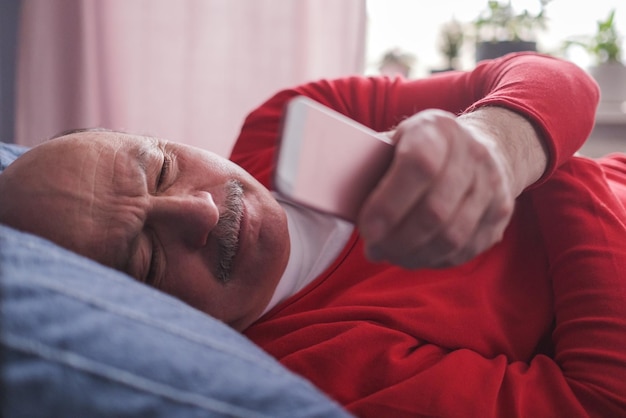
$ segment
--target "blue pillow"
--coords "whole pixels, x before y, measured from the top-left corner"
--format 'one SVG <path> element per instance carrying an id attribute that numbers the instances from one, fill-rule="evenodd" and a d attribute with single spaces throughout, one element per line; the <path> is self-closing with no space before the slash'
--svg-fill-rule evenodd
<path id="1" fill-rule="evenodd" d="M 2 378 L 5 416 L 19 417 L 59 416 L 172 417 L 183 416 L 250 417 L 348 417 L 347 412 L 324 396 L 307 381 L 291 373 L 244 337 L 227 326 L 173 298 L 139 283 L 127 276 L 63 249 L 46 240 L 0 225 L 0 294 L 3 317 L 0 338 L 4 353 Z"/>
<path id="2" fill-rule="evenodd" d="M 0 346 L 2 350 L 2 375 L 3 416 L 20 417 L 76 416 L 97 417 L 349 417 L 348 413 L 302 378 L 290 372 L 239 333 L 220 322 L 172 297 L 148 287 L 123 274 L 66 250 L 44 239 L 0 225 Z M 4 146 L 0 151 L 0 163 L 3 168 L 24 149 Z"/>
<path id="3" fill-rule="evenodd" d="M 0 142 L 0 173 L 12 162 L 19 156 L 25 152 L 29 148 L 15 144 L 11 144 Z"/>

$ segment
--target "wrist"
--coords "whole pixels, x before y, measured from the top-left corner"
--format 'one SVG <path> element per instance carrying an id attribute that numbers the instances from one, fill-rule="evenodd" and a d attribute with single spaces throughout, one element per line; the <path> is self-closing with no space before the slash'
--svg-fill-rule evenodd
<path id="1" fill-rule="evenodd" d="M 518 113 L 501 107 L 485 106 L 459 117 L 466 126 L 476 129 L 482 133 L 481 137 L 486 138 L 491 142 L 495 150 L 503 159 L 506 173 L 514 196 L 518 196 L 525 189 L 541 178 L 547 168 L 548 158 L 548 151 L 543 139 L 530 121 Z"/>

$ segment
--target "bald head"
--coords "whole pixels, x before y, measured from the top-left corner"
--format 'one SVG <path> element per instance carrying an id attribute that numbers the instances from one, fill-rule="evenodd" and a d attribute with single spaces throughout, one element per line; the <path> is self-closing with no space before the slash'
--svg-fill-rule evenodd
<path id="1" fill-rule="evenodd" d="M 116 263 L 108 259 L 86 239 L 93 231 L 92 216 L 105 217 L 103 213 L 94 212 L 94 186 L 96 163 L 102 156 L 114 152 L 114 140 L 110 143 L 82 138 L 71 135 L 51 140 L 29 150 L 16 160 L 0 174 L 0 195 L 4 196 L 0 209 L 0 222 L 19 230 L 41 236 L 75 252 L 108 264 Z"/>
<path id="2" fill-rule="evenodd" d="M 55 231 L 48 220 L 52 218 L 57 219 L 61 213 L 68 211 L 72 212 L 76 210 L 78 196 L 71 192 L 79 186 L 80 180 L 80 169 L 75 166 L 81 163 L 67 158 L 67 150 L 73 147 L 70 140 L 63 138 L 47 142 L 28 151 L 6 168 L 0 176 L 0 193 L 3 197 L 3 203 L 0 207 L 0 222 L 21 230 L 37 234 L 54 241 L 62 241 L 56 235 L 61 231 Z"/>

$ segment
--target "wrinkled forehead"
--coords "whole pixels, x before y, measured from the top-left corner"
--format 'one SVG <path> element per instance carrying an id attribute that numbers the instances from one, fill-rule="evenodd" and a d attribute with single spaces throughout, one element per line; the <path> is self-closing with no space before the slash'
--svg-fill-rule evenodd
<path id="1" fill-rule="evenodd" d="M 108 131 L 85 131 L 75 133 L 52 140 L 50 144 L 55 143 L 79 160 L 92 163 L 98 162 L 104 167 L 116 168 L 130 163 L 130 168 L 144 167 L 148 158 L 158 152 L 161 140 L 155 138 Z"/>
<path id="2" fill-rule="evenodd" d="M 142 224 L 141 203 L 138 199 L 145 189 L 145 167 L 150 158 L 158 151 L 157 140 L 109 132 L 82 132 L 54 139 L 28 152 L 7 169 L 7 180 L 3 183 L 18 185 L 10 188 L 11 208 L 7 208 L 5 215 L 15 227 L 47 238 L 64 247 L 115 268 L 121 268 L 126 260 L 131 237 Z"/>
<path id="3" fill-rule="evenodd" d="M 66 177 L 75 177 L 78 181 L 78 186 L 81 191 L 92 193 L 96 200 L 100 198 L 131 195 L 138 193 L 145 184 L 146 171 L 159 159 L 161 141 L 154 138 L 132 135 L 114 132 L 95 132 L 87 131 L 68 135 L 51 141 L 51 149 L 48 153 L 50 161 L 55 168 L 67 172 Z"/>
<path id="4" fill-rule="evenodd" d="M 13 165 L 33 175 L 45 171 L 51 174 L 61 171 L 78 172 L 87 172 L 92 171 L 96 168 L 106 174 L 108 168 L 113 170 L 128 164 L 130 168 L 143 166 L 146 159 L 152 153 L 157 152 L 160 143 L 158 139 L 153 138 L 106 131 L 84 131 L 70 134 L 50 140 L 30 150 L 17 160 Z"/>
<path id="5" fill-rule="evenodd" d="M 91 230 L 87 243 L 88 250 L 94 254 L 85 254 L 112 267 L 124 270 L 134 244 L 134 240 L 142 229 L 145 220 L 147 201 L 147 172 L 159 166 L 155 162 L 159 160 L 160 148 L 158 139 L 117 133 L 97 132 L 87 132 L 79 134 L 81 142 L 94 143 L 87 159 L 83 161 L 83 165 L 79 189 L 88 200 L 84 199 L 76 215 L 85 219 Z"/>

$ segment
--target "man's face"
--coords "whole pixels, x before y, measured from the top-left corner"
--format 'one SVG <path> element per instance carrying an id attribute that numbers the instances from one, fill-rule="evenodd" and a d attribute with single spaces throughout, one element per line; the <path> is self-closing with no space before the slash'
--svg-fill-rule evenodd
<path id="1" fill-rule="evenodd" d="M 12 205 L 3 215 L 16 227 L 45 237 L 92 259 L 125 272 L 227 323 L 236 329 L 243 330 L 257 318 L 266 306 L 284 270 L 289 252 L 289 242 L 285 215 L 268 190 L 237 165 L 212 153 L 173 142 L 111 132 L 81 132 L 56 139 L 35 148 L 19 159 L 3 173 L 5 184 L 19 185 L 11 194 Z"/>

